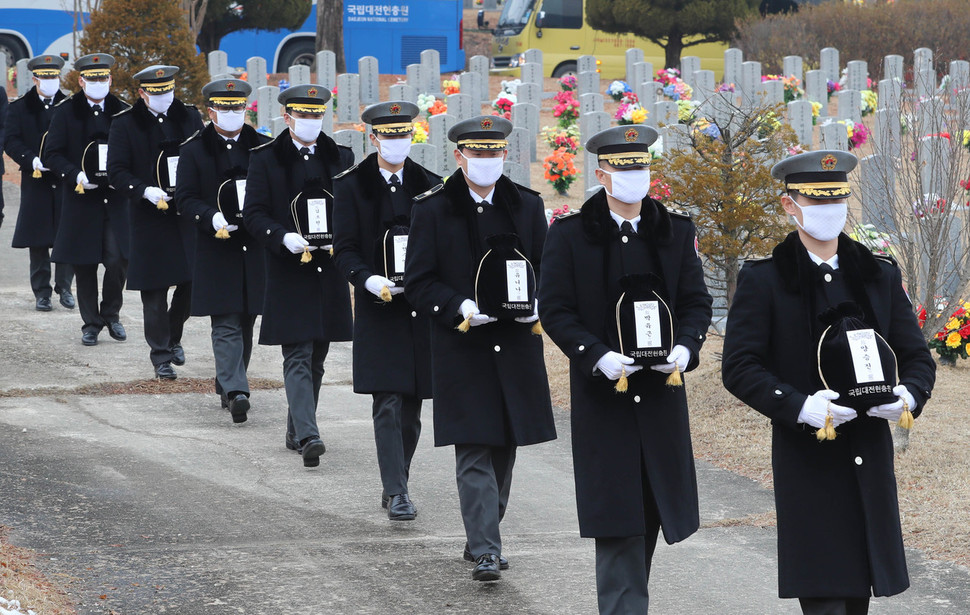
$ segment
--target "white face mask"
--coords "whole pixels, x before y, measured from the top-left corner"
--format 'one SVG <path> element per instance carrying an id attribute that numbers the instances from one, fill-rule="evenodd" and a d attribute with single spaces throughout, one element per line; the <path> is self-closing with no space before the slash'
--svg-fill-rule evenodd
<path id="1" fill-rule="evenodd" d="M 797 225 L 809 235 L 819 241 L 829 241 L 837 238 L 844 228 L 847 217 L 847 202 L 842 202 L 801 207 L 793 198 L 793 203 L 801 210 L 803 222 L 799 223 L 796 216 L 795 221 Z"/>
<path id="2" fill-rule="evenodd" d="M 612 191 L 607 190 L 607 194 L 621 202 L 630 204 L 639 203 L 648 195 L 650 187 L 650 169 L 637 169 L 624 171 L 604 172 L 612 178 Z"/>
<path id="3" fill-rule="evenodd" d="M 502 175 L 504 164 L 504 157 L 478 158 L 468 158 L 462 152 L 462 156 L 467 162 L 467 171 L 465 174 L 468 180 L 477 186 L 486 187 L 494 185 Z"/>
<path id="4" fill-rule="evenodd" d="M 166 93 L 157 95 L 148 94 L 148 107 L 157 113 L 162 114 L 166 113 L 174 100 L 174 90 Z"/>
<path id="5" fill-rule="evenodd" d="M 379 154 L 385 161 L 392 165 L 402 164 L 408 156 L 411 148 L 411 139 L 407 137 L 402 138 L 384 139 L 377 139 Z"/>
<path id="6" fill-rule="evenodd" d="M 58 78 L 52 78 L 50 79 L 38 79 L 38 84 L 37 89 L 41 97 L 47 98 L 51 98 L 59 91 L 60 81 Z"/>
<path id="7" fill-rule="evenodd" d="M 315 143 L 323 127 L 323 118 L 296 118 L 291 116 L 293 121 L 291 128 L 294 135 L 300 140 L 306 143 Z"/>
<path id="8" fill-rule="evenodd" d="M 215 122 L 216 126 L 226 132 L 233 133 L 237 132 L 243 127 L 245 119 L 245 110 L 229 111 L 216 110 L 217 117 Z"/>
<path id="9" fill-rule="evenodd" d="M 96 82 L 90 82 L 82 79 L 81 83 L 86 96 L 93 101 L 100 101 L 104 99 L 109 92 L 110 85 L 110 81 Z"/>

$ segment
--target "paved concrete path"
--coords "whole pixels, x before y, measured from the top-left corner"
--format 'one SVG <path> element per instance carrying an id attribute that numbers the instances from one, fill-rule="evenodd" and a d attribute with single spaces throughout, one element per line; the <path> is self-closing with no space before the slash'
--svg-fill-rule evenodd
<path id="1" fill-rule="evenodd" d="M 329 357 L 318 417 L 328 449 L 317 469 L 304 469 L 299 457 L 283 447 L 285 397 L 281 390 L 255 391 L 250 421 L 234 427 L 214 394 L 128 395 L 101 397 L 56 393 L 43 397 L 0 397 L 0 523 L 12 527 L 11 542 L 39 551 L 38 565 L 78 601 L 80 613 L 275 614 L 596 613 L 592 541 L 578 537 L 567 412 L 556 410 L 560 439 L 520 450 L 503 538 L 512 567 L 498 584 L 479 584 L 470 579 L 471 566 L 460 558 L 464 540 L 455 487 L 452 449 L 432 447 L 430 404 L 424 414 L 425 433 L 415 457 L 410 491 L 420 510 L 415 522 L 389 523 L 379 505 L 380 487 L 374 452 L 369 399 L 350 392 L 350 345 L 336 344 Z M 772 510 L 772 495 L 752 481 L 699 462 L 702 530 L 682 544 L 658 547 L 652 578 L 653 614 L 796 614 L 797 604 L 776 597 L 775 531 L 745 523 L 745 518 Z M 126 344 L 105 337 L 96 348 L 81 347 L 78 311 L 35 312 L 27 278 L 27 251 L 9 249 L 18 198 L 14 188 L 5 184 L 7 222 L 0 231 L 0 389 L 55 387 L 67 391 L 77 385 L 138 379 L 151 376 L 137 293 L 128 292 L 121 318 L 130 333 Z M 970 572 L 931 560 L 908 550 L 913 588 L 897 598 L 873 600 L 872 614 L 970 613 Z M 179 376 L 213 377 L 207 319 L 191 319 L 184 340 L 188 361 Z M 281 379 L 279 349 L 259 347 L 254 354 L 252 376 Z"/>

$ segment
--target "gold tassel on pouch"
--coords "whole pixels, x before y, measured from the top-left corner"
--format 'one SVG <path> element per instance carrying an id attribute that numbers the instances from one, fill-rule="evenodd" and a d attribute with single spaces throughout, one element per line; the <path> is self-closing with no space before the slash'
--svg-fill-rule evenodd
<path id="1" fill-rule="evenodd" d="M 78 194 L 85 194 L 85 191 L 82 183 L 78 183 L 75 188 L 75 192 Z"/>
<path id="2" fill-rule="evenodd" d="M 617 382 L 615 386 L 615 391 L 619 393 L 623 393 L 627 392 L 628 388 L 628 379 L 626 373 L 625 367 L 621 367 L 621 375 Z"/>
<path id="3" fill-rule="evenodd" d="M 908 404 L 904 399 L 903 404 L 903 411 L 899 419 L 898 424 L 901 428 L 908 430 L 912 428 L 914 423 L 914 419 Z"/>
<path id="4" fill-rule="evenodd" d="M 42 178 L 42 172 L 38 169 L 34 169 L 31 177 L 37 179 Z"/>
<path id="5" fill-rule="evenodd" d="M 457 326 L 457 330 L 463 333 L 469 332 L 470 328 L 470 316 L 468 316 Z"/>
<path id="6" fill-rule="evenodd" d="M 380 297 L 382 301 L 387 302 L 392 302 L 392 296 L 388 286 L 382 286 L 380 293 Z"/>
<path id="7" fill-rule="evenodd" d="M 156 206 L 158 210 L 165 211 L 169 210 L 169 206 L 167 200 L 163 199 L 159 199 L 159 200 Z"/>
<path id="8" fill-rule="evenodd" d="M 832 440 L 836 439 L 837 435 L 833 423 L 833 418 L 829 409 L 827 407 L 827 413 L 824 426 L 816 431 L 816 436 L 819 441 Z"/>
<path id="9" fill-rule="evenodd" d="M 305 246 L 302 254 L 300 260 L 300 262 L 304 264 L 309 262 L 313 259 L 308 246 Z"/>
<path id="10" fill-rule="evenodd" d="M 333 257 L 335 253 L 333 248 L 332 246 L 329 250 L 329 254 L 332 258 Z"/>
<path id="11" fill-rule="evenodd" d="M 679 386 L 683 386 L 683 381 L 681 375 L 680 370 L 675 367 L 675 369 L 668 377 L 665 382 L 666 386 L 674 387 Z"/>
<path id="12" fill-rule="evenodd" d="M 215 238 L 220 239 L 229 239 L 230 235 L 226 227 L 222 226 L 215 234 Z"/>
<path id="13" fill-rule="evenodd" d="M 541 335 L 545 332 L 539 320 L 537 320 L 533 325 L 531 329 L 531 333 L 535 335 Z"/>

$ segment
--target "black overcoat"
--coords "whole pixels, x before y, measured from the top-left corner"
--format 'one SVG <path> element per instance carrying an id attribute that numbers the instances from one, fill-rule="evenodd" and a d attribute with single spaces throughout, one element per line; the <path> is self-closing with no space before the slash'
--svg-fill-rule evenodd
<path id="1" fill-rule="evenodd" d="M 244 212 L 244 222 L 247 229 L 264 247 L 267 280 L 259 343 L 269 345 L 293 344 L 312 340 L 326 342 L 351 340 L 353 327 L 350 303 L 349 286 L 339 273 L 327 251 L 320 249 L 312 252 L 312 261 L 301 264 L 301 254 L 291 254 L 282 244 L 285 233 L 297 231 L 289 208 L 291 201 L 303 188 L 291 171 L 303 162 L 288 130 L 272 141 L 251 152 Z M 354 159 L 352 149 L 337 144 L 329 137 L 320 132 L 314 154 L 326 170 L 321 187 L 333 193 L 332 176 L 353 166 Z"/>
<path id="2" fill-rule="evenodd" d="M 610 349 L 607 332 L 613 307 L 605 265 L 610 240 L 618 227 L 609 214 L 605 191 L 596 192 L 582 207 L 579 213 L 553 221 L 545 246 L 539 292 L 540 315 L 545 331 L 570 359 L 571 420 L 574 467 L 581 535 L 594 538 L 644 535 L 642 470 L 644 466 L 659 511 L 665 539 L 669 544 L 685 539 L 699 527 L 696 477 L 689 430 L 688 409 L 684 387 L 665 387 L 666 375 L 646 368 L 629 376 L 629 390 L 622 395 L 614 391 L 615 382 L 594 371 L 597 361 Z M 706 336 L 712 313 L 712 300 L 706 288 L 700 259 L 695 251 L 695 228 L 687 214 L 669 212 L 659 201 L 644 200 L 637 232 L 645 241 L 654 242 L 674 323 L 674 341 L 692 352 L 688 370 L 697 367 L 699 351 Z"/>
<path id="3" fill-rule="evenodd" d="M 161 210 L 142 196 L 148 186 L 157 186 L 156 165 L 162 142 L 182 142 L 204 126 L 196 107 L 185 105 L 176 98 L 171 105 L 163 122 L 169 122 L 173 138 L 166 138 L 158 118 L 148 108 L 140 98 L 132 107 L 116 115 L 111 125 L 108 144 L 108 170 L 111 184 L 129 199 L 129 261 L 127 288 L 133 290 L 148 290 L 164 288 L 191 281 L 191 273 L 188 258 L 195 235 L 190 222 L 180 220 L 176 202 L 169 201 L 167 210 Z"/>
<path id="4" fill-rule="evenodd" d="M 772 461 L 778 524 L 779 588 L 780 597 L 884 596 L 903 592 L 909 585 L 900 526 L 892 440 L 888 421 L 861 414 L 855 419 L 838 427 L 836 440 L 818 442 L 814 429 L 796 421 L 806 397 L 825 387 L 818 375 L 810 312 L 804 263 L 809 258 L 796 232 L 775 248 L 771 258 L 744 264 L 728 318 L 721 374 L 727 390 L 772 421 Z M 913 415 L 918 416 L 929 397 L 935 380 L 935 365 L 904 290 L 899 269 L 891 259 L 875 258 L 865 247 L 842 234 L 838 242 L 839 265 L 850 288 L 865 289 L 860 302 L 876 321 L 875 326 L 896 353 L 900 381 L 917 400 Z"/>
<path id="5" fill-rule="evenodd" d="M 418 313 L 403 294 L 396 295 L 390 303 L 385 303 L 367 290 L 364 283 L 372 275 L 384 273 L 375 264 L 378 248 L 389 225 L 393 220 L 390 189 L 379 170 L 377 156 L 375 152 L 354 167 L 335 178 L 334 239 L 335 261 L 340 273 L 354 285 L 353 386 L 356 393 L 395 392 L 426 399 L 431 397 L 430 323 L 426 315 Z M 441 182 L 441 178 L 409 159 L 404 162 L 402 190 L 411 199 Z"/>
<path id="6" fill-rule="evenodd" d="M 240 227 L 226 239 L 216 239 L 211 220 L 218 211 L 217 196 L 220 185 L 225 181 L 235 179 L 248 170 L 249 150 L 271 140 L 245 124 L 236 142 L 230 144 L 217 133 L 211 122 L 205 129 L 181 145 L 175 199 L 182 215 L 192 222 L 196 233 L 195 254 L 193 259 L 191 315 L 198 316 L 238 313 L 260 314 L 263 306 L 265 283 L 265 266 L 261 245 L 253 239 L 240 220 L 227 220 Z M 238 150 L 231 161 L 227 144 Z"/>
<path id="7" fill-rule="evenodd" d="M 418 311 L 432 317 L 431 336 L 435 445 L 478 444 L 494 446 L 527 445 L 556 439 L 556 435 L 543 356 L 542 338 L 531 333 L 532 324 L 501 321 L 471 328 L 466 334 L 458 331 L 460 304 L 474 296 L 474 274 L 479 264 L 470 226 L 476 208 L 460 168 L 435 193 L 415 201 L 406 260 L 405 294 Z M 540 280 L 542 249 L 547 229 L 542 200 L 536 192 L 517 185 L 502 176 L 495 186 L 494 205 L 508 210 L 526 255 Z"/>
<path id="8" fill-rule="evenodd" d="M 45 146 L 45 164 L 59 175 L 62 204 L 60 221 L 51 257 L 53 261 L 80 265 L 101 263 L 103 253 L 103 233 L 107 219 L 123 258 L 128 259 L 128 199 L 118 191 L 108 186 L 85 190 L 84 194 L 75 193 L 76 179 L 81 170 L 81 162 L 85 147 L 94 140 L 109 138 L 103 125 L 110 125 L 114 115 L 130 106 L 112 94 L 108 94 L 103 103 L 106 109 L 96 117 L 83 92 L 79 91 L 57 106 L 51 122 Z"/>
<path id="9" fill-rule="evenodd" d="M 0 151 L 2 151 L 5 138 L 5 127 L 6 113 L 8 106 L 8 101 L 5 89 L 0 88 Z M 0 189 L 0 226 L 4 218 L 3 211 L 4 205 L 2 191 Z M 4 167 L 3 156 L 0 156 L 0 188 L 2 188 L 2 174 L 5 172 Z"/>
<path id="10" fill-rule="evenodd" d="M 51 104 L 44 104 L 34 86 L 20 98 L 9 104 L 6 122 L 6 134 L 3 146 L 6 153 L 20 167 L 21 179 L 21 203 L 12 241 L 13 248 L 53 247 L 60 214 L 60 197 L 58 189 L 58 175 L 50 171 L 42 172 L 41 178 L 33 178 L 32 160 L 40 154 L 41 141 L 49 126 L 56 105 L 66 97 L 59 89 Z M 42 161 L 48 167 L 45 155 Z"/>

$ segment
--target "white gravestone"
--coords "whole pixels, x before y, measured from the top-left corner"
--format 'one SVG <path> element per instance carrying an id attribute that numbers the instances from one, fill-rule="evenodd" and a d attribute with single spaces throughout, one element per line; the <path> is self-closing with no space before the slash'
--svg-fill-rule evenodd
<path id="1" fill-rule="evenodd" d="M 596 60 L 595 56 L 589 55 L 583 55 L 578 58 L 577 63 L 577 73 L 591 72 L 595 72 L 597 68 Z"/>
<path id="2" fill-rule="evenodd" d="M 272 119 L 281 116 L 281 108 L 278 102 L 279 90 L 278 86 L 262 86 L 257 91 L 257 127 L 265 126 L 270 128 Z M 276 133 L 274 130 L 274 137 Z"/>
<path id="3" fill-rule="evenodd" d="M 824 72 L 820 70 L 810 70 L 806 72 L 805 91 L 805 97 L 810 101 L 821 103 L 823 107 L 827 105 L 828 101 L 827 88 L 827 81 Z"/>
<path id="4" fill-rule="evenodd" d="M 895 175 L 895 166 L 890 157 L 880 154 L 873 154 L 860 159 L 859 164 L 859 196 L 862 208 L 862 224 L 873 224 L 878 231 L 887 233 L 894 237 L 897 233 L 897 228 L 891 205 L 894 197 Z"/>
<path id="5" fill-rule="evenodd" d="M 438 51 L 434 49 L 426 49 L 420 53 L 420 64 L 424 67 L 425 91 L 436 94 L 440 92 L 440 55 Z"/>
<path id="6" fill-rule="evenodd" d="M 824 74 L 826 79 L 836 82 L 840 81 L 841 71 L 840 59 L 838 49 L 830 47 L 826 47 L 821 50 L 820 55 L 820 69 Z"/>
<path id="7" fill-rule="evenodd" d="M 359 76 L 352 73 L 346 73 L 338 76 L 337 79 L 338 100 L 336 112 L 337 112 L 336 121 L 339 123 L 349 123 L 358 121 L 360 112 L 359 93 Z"/>
<path id="8" fill-rule="evenodd" d="M 636 92 L 639 86 L 645 82 L 649 82 L 653 80 L 653 64 L 649 62 L 637 62 L 632 67 L 632 76 L 628 78 L 628 84 L 633 91 Z"/>
<path id="9" fill-rule="evenodd" d="M 800 99 L 787 103 L 788 117 L 788 123 L 793 129 L 798 139 L 800 144 L 811 147 L 813 135 L 812 108 L 811 102 L 803 99 Z"/>
<path id="10" fill-rule="evenodd" d="M 378 58 L 371 56 L 366 56 L 358 59 L 358 72 L 360 79 L 360 86 L 359 90 L 360 102 L 365 105 L 369 105 L 380 101 L 379 86 L 379 75 Z"/>
<path id="11" fill-rule="evenodd" d="M 751 108 L 759 102 L 760 98 L 759 92 L 762 90 L 761 74 L 761 62 L 747 61 L 742 64 L 741 86 L 742 96 L 742 105 L 747 108 Z"/>
<path id="12" fill-rule="evenodd" d="M 893 79 L 901 82 L 903 80 L 904 72 L 904 60 L 903 56 L 897 55 L 885 55 L 883 62 L 883 79 Z"/>
<path id="13" fill-rule="evenodd" d="M 406 81 L 408 85 L 412 87 L 420 94 L 426 92 L 424 85 L 421 81 L 421 68 L 420 64 L 410 64 L 406 66 Z"/>
<path id="14" fill-rule="evenodd" d="M 489 58 L 479 55 L 475 55 L 469 61 L 469 71 L 478 74 L 480 78 L 479 83 L 480 87 L 481 101 L 485 102 L 490 100 L 489 83 Z"/>
<path id="15" fill-rule="evenodd" d="M 848 141 L 847 130 L 845 125 L 834 122 L 821 126 L 819 145 L 820 149 L 839 150 L 848 151 Z"/>
<path id="16" fill-rule="evenodd" d="M 537 63 L 533 63 L 527 62 L 520 67 L 521 78 L 522 83 L 535 84 L 541 92 L 543 82 L 542 65 Z"/>
<path id="17" fill-rule="evenodd" d="M 783 59 L 783 72 L 784 76 L 792 76 L 799 80 L 799 83 L 803 85 L 803 58 L 800 56 L 785 56 Z"/>
<path id="18" fill-rule="evenodd" d="M 530 149 L 530 158 L 533 162 L 537 160 L 537 149 L 536 140 L 539 130 L 539 106 L 528 103 L 517 103 L 512 105 L 511 112 L 511 120 L 514 127 L 520 127 L 528 130 L 532 138 Z"/>
<path id="19" fill-rule="evenodd" d="M 228 73 L 228 56 L 225 51 L 215 50 L 208 53 L 208 68 L 210 77 L 214 78 L 219 75 L 223 75 Z"/>
<path id="20" fill-rule="evenodd" d="M 597 93 L 586 93 L 579 96 L 579 105 L 580 115 L 597 112 L 604 111 L 604 97 Z"/>
<path id="21" fill-rule="evenodd" d="M 316 62 L 317 74 L 316 83 L 325 87 L 332 91 L 336 84 L 336 56 L 334 52 L 329 50 L 323 50 L 316 53 Z"/>
<path id="22" fill-rule="evenodd" d="M 266 60 L 260 56 L 255 56 L 248 59 L 246 64 L 247 74 L 247 80 L 252 89 L 248 99 L 250 103 L 256 99 L 256 94 L 259 88 L 268 85 L 267 79 Z"/>
<path id="23" fill-rule="evenodd" d="M 446 96 L 447 113 L 454 116 L 460 121 L 474 117 L 480 114 L 474 108 L 472 101 L 472 97 L 467 94 L 459 93 Z"/>
<path id="24" fill-rule="evenodd" d="M 694 86 L 694 76 L 695 72 L 701 70 L 701 65 L 700 58 L 696 56 L 683 56 L 681 59 L 681 79 L 688 85 L 692 87 Z"/>
<path id="25" fill-rule="evenodd" d="M 333 139 L 337 144 L 349 147 L 353 150 L 355 163 L 363 159 L 364 155 L 364 133 L 351 129 L 337 130 L 333 135 Z"/>
<path id="26" fill-rule="evenodd" d="M 438 150 L 435 146 L 428 143 L 416 143 L 411 146 L 409 158 L 421 166 L 432 172 L 437 173 L 438 156 L 437 154 Z"/>
<path id="27" fill-rule="evenodd" d="M 627 81 L 632 87 L 641 82 L 634 79 L 635 74 L 634 69 L 635 64 L 644 62 L 644 53 L 642 49 L 638 48 L 631 48 L 626 50 L 625 55 L 625 75 Z"/>
<path id="28" fill-rule="evenodd" d="M 453 127 L 456 122 L 456 118 L 447 113 L 433 116 L 429 119 L 429 142 L 436 146 L 437 150 L 436 154 L 439 162 L 437 166 L 439 174 L 451 174 L 457 168 L 453 153 L 455 147 L 447 138 L 448 131 Z"/>
<path id="29" fill-rule="evenodd" d="M 741 73 L 743 61 L 743 52 L 739 49 L 731 48 L 724 51 L 724 83 L 739 86 L 741 82 Z"/>
<path id="30" fill-rule="evenodd" d="M 418 93 L 414 88 L 406 84 L 397 84 L 389 86 L 389 90 L 388 99 L 404 101 L 416 104 Z"/>
<path id="31" fill-rule="evenodd" d="M 578 94 L 589 93 L 599 93 L 600 89 L 600 78 L 599 73 L 586 71 L 588 72 L 580 72 L 577 78 L 577 90 Z"/>
<path id="32" fill-rule="evenodd" d="M 860 91 L 848 89 L 838 91 L 837 116 L 840 119 L 848 119 L 855 123 L 861 122 L 862 119 L 861 110 L 862 99 Z"/>
<path id="33" fill-rule="evenodd" d="M 290 86 L 306 85 L 311 83 L 310 78 L 310 67 L 305 65 L 294 65 L 289 67 L 288 72 L 288 79 Z"/>
<path id="34" fill-rule="evenodd" d="M 464 72 L 459 75 L 459 85 L 461 93 L 468 94 L 471 98 L 473 102 L 473 108 L 480 111 L 482 96 L 482 87 L 479 74 L 475 72 Z"/>
<path id="35" fill-rule="evenodd" d="M 868 67 L 866 61 L 855 60 L 847 62 L 847 72 L 846 87 L 847 89 L 860 91 L 868 89 Z"/>
<path id="36" fill-rule="evenodd" d="M 541 66 L 543 63 L 543 53 L 541 49 L 531 48 L 524 52 L 524 62 L 527 64 L 535 63 Z"/>

